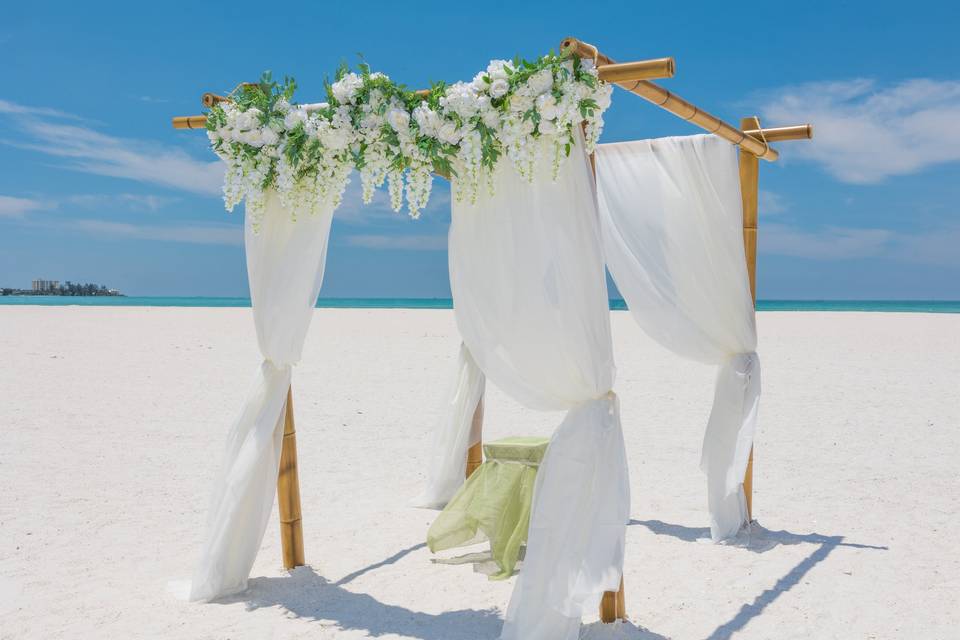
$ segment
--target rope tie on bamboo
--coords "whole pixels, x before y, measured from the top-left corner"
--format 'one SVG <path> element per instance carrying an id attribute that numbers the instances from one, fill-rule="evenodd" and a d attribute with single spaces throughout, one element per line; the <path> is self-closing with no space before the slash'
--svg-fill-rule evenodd
<path id="1" fill-rule="evenodd" d="M 769 153 L 770 149 L 769 143 L 766 138 L 764 130 L 761 126 L 758 118 L 754 118 L 762 141 L 765 147 L 764 152 L 760 157 L 765 157 Z"/>

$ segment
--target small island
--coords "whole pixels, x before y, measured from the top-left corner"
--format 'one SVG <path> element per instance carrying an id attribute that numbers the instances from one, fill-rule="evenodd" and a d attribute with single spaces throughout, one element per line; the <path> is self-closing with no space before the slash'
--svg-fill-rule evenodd
<path id="1" fill-rule="evenodd" d="M 7 296 L 105 296 L 122 297 L 125 295 L 116 289 L 110 289 L 103 285 L 88 283 L 83 284 L 66 281 L 62 284 L 56 280 L 34 279 L 30 289 L 7 288 L 0 288 L 0 295 Z"/>

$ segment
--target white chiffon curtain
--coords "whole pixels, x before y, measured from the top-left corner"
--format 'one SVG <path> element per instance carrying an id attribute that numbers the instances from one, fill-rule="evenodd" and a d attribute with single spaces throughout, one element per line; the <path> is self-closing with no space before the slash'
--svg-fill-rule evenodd
<path id="1" fill-rule="evenodd" d="M 549 162 L 543 162 L 532 183 L 519 176 L 509 162 L 501 162 L 494 174 L 495 195 L 483 193 L 476 204 L 454 203 L 449 239 L 450 278 L 457 324 L 469 353 L 489 379 L 521 403 L 535 409 L 568 411 L 552 438 L 537 477 L 525 560 L 509 605 L 501 638 L 508 640 L 561 640 L 576 638 L 583 612 L 597 608 L 603 591 L 616 591 L 620 582 L 629 505 L 629 484 L 617 399 L 611 391 L 615 374 L 609 322 L 608 304 L 593 182 L 588 162 L 579 144 L 553 181 Z"/>
<path id="2" fill-rule="evenodd" d="M 694 136 L 600 145 L 596 154 L 599 209 L 607 266 L 637 323 L 654 339 L 681 356 L 719 366 L 713 406 L 704 437 L 701 466 L 707 476 L 712 538 L 717 541 L 734 536 L 748 520 L 742 482 L 753 438 L 760 393 L 760 364 L 756 352 L 755 312 L 746 269 L 742 236 L 742 208 L 735 146 L 714 136 Z"/>
<path id="3" fill-rule="evenodd" d="M 283 435 L 283 415 L 293 365 L 298 361 L 322 282 L 332 210 L 313 215 L 303 214 L 294 223 L 290 211 L 282 207 L 277 196 L 271 193 L 257 231 L 248 215 L 245 225 L 245 240 L 249 285 L 259 348 L 264 358 L 240 414 L 229 431 L 220 474 L 215 483 L 200 561 L 189 589 L 189 600 L 208 600 L 244 590 L 273 507 Z"/>
<path id="4" fill-rule="evenodd" d="M 453 382 L 445 395 L 440 419 L 435 427 L 428 466 L 426 487 L 420 495 L 411 502 L 413 506 L 438 509 L 443 508 L 452 498 L 464 482 L 466 470 L 466 459 L 469 448 L 481 440 L 481 434 L 474 430 L 473 417 L 476 409 L 482 398 L 485 386 L 485 377 L 465 345 L 461 344 Z"/>

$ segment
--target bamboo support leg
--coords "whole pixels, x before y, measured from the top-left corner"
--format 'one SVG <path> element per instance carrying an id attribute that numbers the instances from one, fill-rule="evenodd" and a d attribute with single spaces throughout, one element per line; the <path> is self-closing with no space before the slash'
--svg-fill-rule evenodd
<path id="1" fill-rule="evenodd" d="M 601 600 L 600 607 L 600 620 L 604 623 L 614 623 L 617 619 L 627 621 L 627 616 L 625 609 L 624 583 L 622 577 L 618 592 L 605 592 Z"/>
<path id="2" fill-rule="evenodd" d="M 277 486 L 283 565 L 288 570 L 305 564 L 303 541 L 301 507 L 297 460 L 296 440 L 291 387 L 288 392 L 284 415 L 284 433 Z"/>
<path id="3" fill-rule="evenodd" d="M 751 294 L 755 305 L 756 299 L 757 228 L 758 224 L 758 202 L 759 160 L 755 155 L 741 151 L 739 155 L 739 172 L 743 211 L 743 237 L 745 256 Z M 749 521 L 753 519 L 753 447 L 750 453 L 743 484 Z M 741 127 L 745 129 L 761 129 L 758 117 L 742 118 Z"/>
<path id="4" fill-rule="evenodd" d="M 468 449 L 465 478 L 467 478 L 483 463 L 482 448 L 482 437 L 477 442 Z M 472 423 L 472 433 L 482 434 L 482 429 L 484 410 L 484 396 L 481 395 L 474 413 Z"/>

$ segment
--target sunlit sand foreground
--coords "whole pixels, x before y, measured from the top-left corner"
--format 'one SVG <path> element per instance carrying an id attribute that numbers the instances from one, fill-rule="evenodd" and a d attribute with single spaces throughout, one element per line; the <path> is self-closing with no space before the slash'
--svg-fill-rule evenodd
<path id="1" fill-rule="evenodd" d="M 460 344 L 452 312 L 439 310 L 317 310 L 294 383 L 307 566 L 287 575 L 281 569 L 276 517 L 269 527 L 246 594 L 213 604 L 186 604 L 166 594 L 167 581 L 189 577 L 199 550 L 208 495 L 225 434 L 259 361 L 250 313 L 247 309 L 6 307 L 0 313 L 0 638 L 412 638 L 426 640 L 497 638 L 513 581 L 491 582 L 468 566 L 434 565 L 422 542 L 435 513 L 405 506 L 421 487 L 429 437 Z M 585 619 L 584 636 L 592 638 L 955 638 L 960 631 L 960 545 L 955 534 L 960 510 L 960 315 L 853 313 L 760 313 L 759 322 L 764 391 L 756 449 L 754 513 L 761 525 L 735 546 L 709 545 L 704 478 L 698 470 L 700 441 L 712 399 L 712 368 L 678 359 L 645 338 L 625 311 L 612 314 L 618 375 L 633 494 L 625 573 L 629 625 L 607 626 Z M 487 389 L 485 436 L 549 435 L 562 416 L 523 409 L 496 389 Z"/>

